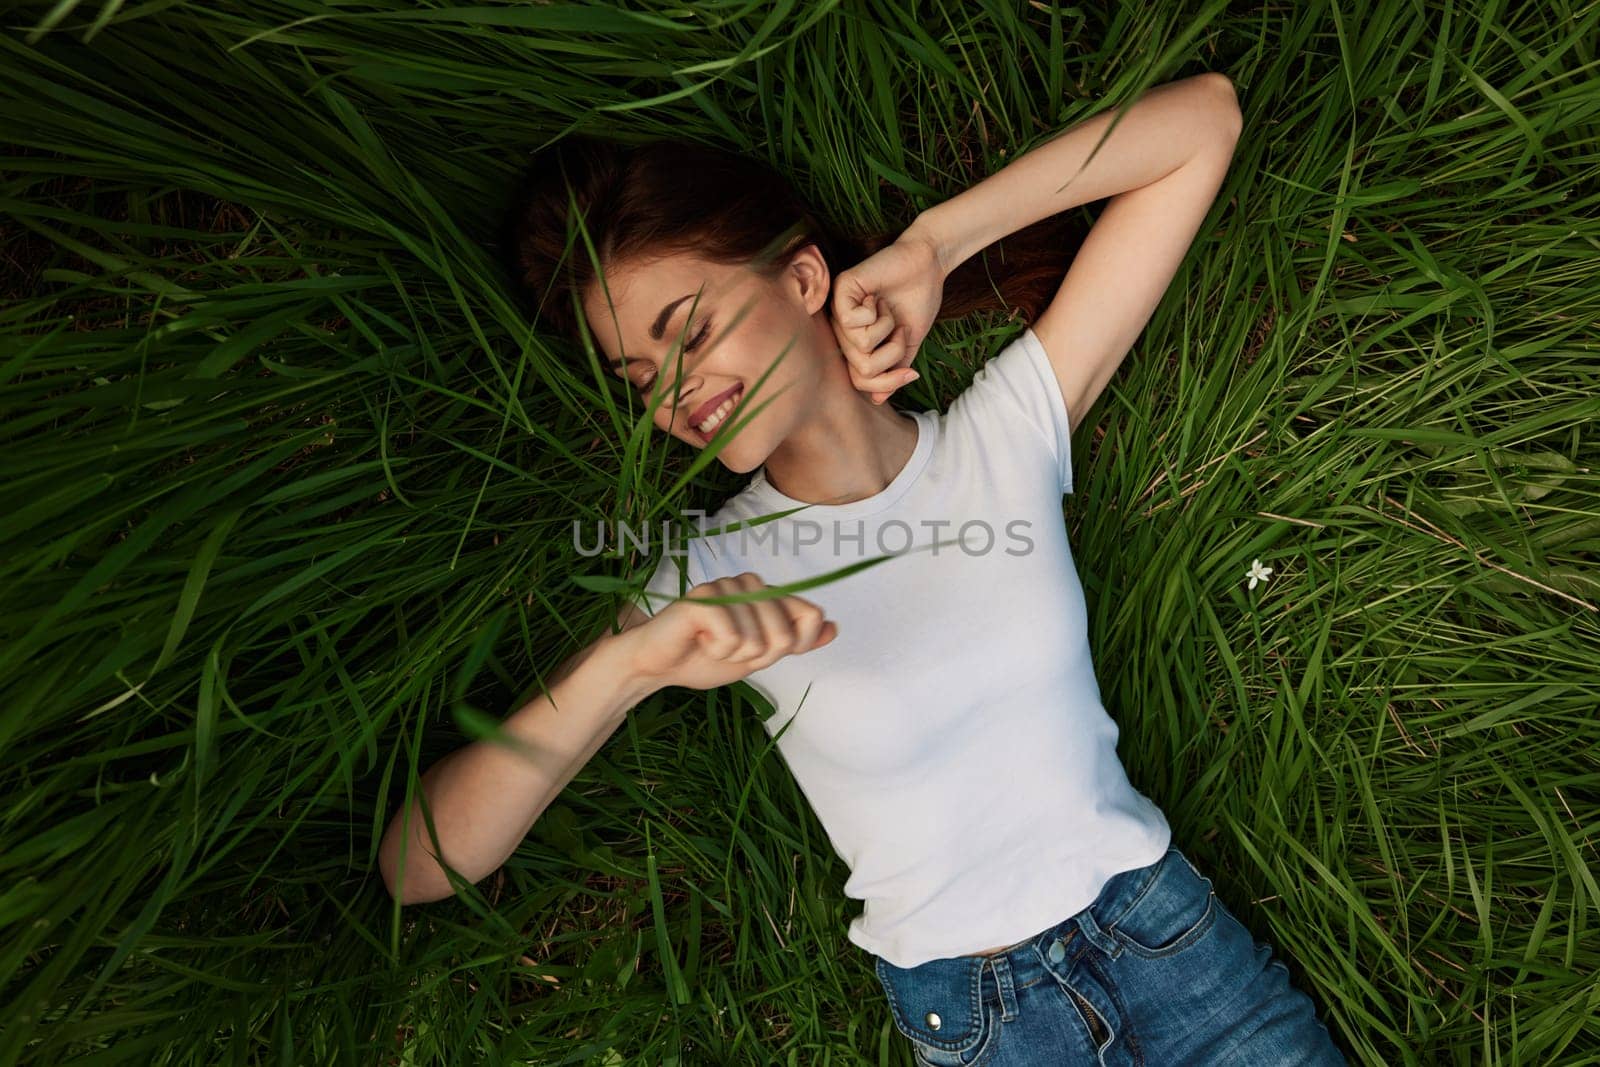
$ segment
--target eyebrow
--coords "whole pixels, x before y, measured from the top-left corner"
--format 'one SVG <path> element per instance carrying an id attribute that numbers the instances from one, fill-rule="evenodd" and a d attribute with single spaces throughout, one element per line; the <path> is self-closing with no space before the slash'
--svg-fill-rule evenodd
<path id="1" fill-rule="evenodd" d="M 664 334 L 667 323 L 676 308 L 685 300 L 689 299 L 696 294 L 692 292 L 670 302 L 663 307 L 655 320 L 649 328 L 649 333 L 653 340 L 661 340 Z M 607 360 L 613 368 L 623 363 L 623 359 L 621 357 Z"/>

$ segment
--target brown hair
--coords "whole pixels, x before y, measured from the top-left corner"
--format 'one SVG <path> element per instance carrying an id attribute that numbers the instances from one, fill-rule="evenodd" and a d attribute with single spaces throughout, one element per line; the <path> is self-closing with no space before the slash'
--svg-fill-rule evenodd
<path id="1" fill-rule="evenodd" d="M 815 242 L 834 277 L 896 239 L 901 231 L 856 235 L 839 231 L 813 211 L 782 176 L 759 159 L 694 142 L 661 139 L 635 145 L 573 133 L 534 154 L 508 210 L 501 239 L 501 255 L 529 316 L 570 338 L 578 338 L 575 304 L 595 278 L 588 250 L 570 211 L 575 206 L 604 269 L 638 255 L 656 256 L 688 251 L 716 262 L 745 266 L 775 277 L 793 252 Z M 1031 324 L 1053 296 L 1085 232 L 1067 211 L 1044 218 L 994 243 L 956 267 L 947 278 L 936 321 L 957 318 L 976 311 L 1017 309 Z"/>

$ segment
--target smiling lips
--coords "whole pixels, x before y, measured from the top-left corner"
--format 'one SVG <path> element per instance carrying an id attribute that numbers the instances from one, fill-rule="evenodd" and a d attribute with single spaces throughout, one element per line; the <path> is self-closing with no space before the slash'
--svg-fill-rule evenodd
<path id="1" fill-rule="evenodd" d="M 696 409 L 690 420 L 690 427 L 704 437 L 708 437 L 727 416 L 742 393 L 742 385 L 735 385 L 713 397 Z"/>

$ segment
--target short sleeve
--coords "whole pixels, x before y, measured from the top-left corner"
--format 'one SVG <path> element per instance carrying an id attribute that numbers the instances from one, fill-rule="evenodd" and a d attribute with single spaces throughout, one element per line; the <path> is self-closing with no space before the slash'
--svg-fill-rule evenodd
<path id="1" fill-rule="evenodd" d="M 1026 447 L 1044 447 L 1054 467 L 1062 495 L 1073 492 L 1069 417 L 1058 379 L 1040 340 L 1030 326 L 976 372 L 970 385 L 951 405 L 952 415 L 959 410 L 984 440 L 1007 440 L 1016 436 L 1019 426 L 1025 428 Z"/>

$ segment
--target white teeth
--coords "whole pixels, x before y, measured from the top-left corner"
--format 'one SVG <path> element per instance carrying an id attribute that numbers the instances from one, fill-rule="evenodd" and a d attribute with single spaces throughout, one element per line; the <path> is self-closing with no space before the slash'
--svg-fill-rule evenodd
<path id="1" fill-rule="evenodd" d="M 709 435 L 723 420 L 729 413 L 734 405 L 742 394 L 742 388 L 722 403 L 716 410 L 701 423 L 695 427 L 702 434 Z"/>

